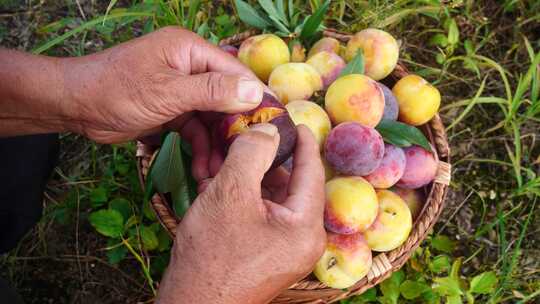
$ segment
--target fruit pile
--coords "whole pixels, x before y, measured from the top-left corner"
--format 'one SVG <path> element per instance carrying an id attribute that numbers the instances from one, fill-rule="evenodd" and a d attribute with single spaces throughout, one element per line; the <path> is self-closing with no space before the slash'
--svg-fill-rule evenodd
<path id="1" fill-rule="evenodd" d="M 372 252 L 385 252 L 397 248 L 407 240 L 415 218 L 420 213 L 425 198 L 419 189 L 431 183 L 437 174 L 438 160 L 427 142 L 423 147 L 402 141 L 381 136 L 379 125 L 391 123 L 412 126 L 419 126 L 428 122 L 437 113 L 440 103 L 440 92 L 425 80 L 417 75 L 408 75 L 397 81 L 391 90 L 381 82 L 393 71 L 398 61 L 399 45 L 389 33 L 376 29 L 365 29 L 355 34 L 344 47 L 337 39 L 325 37 L 313 44 L 306 57 L 304 48 L 296 43 L 290 50 L 286 43 L 276 35 L 264 34 L 252 37 L 244 41 L 238 50 L 230 46 L 223 47 L 251 69 L 275 93 L 276 97 L 266 94 L 260 106 L 254 110 L 225 117 L 219 129 L 226 144 L 230 144 L 238 134 L 247 129 L 251 123 L 270 122 L 278 127 L 281 140 L 274 166 L 279 166 L 292 154 L 296 139 L 295 125 L 303 124 L 310 128 L 319 144 L 326 175 L 326 203 L 324 222 L 328 233 L 326 250 L 314 269 L 314 274 L 320 281 L 333 288 L 348 288 L 367 275 L 372 263 Z"/>

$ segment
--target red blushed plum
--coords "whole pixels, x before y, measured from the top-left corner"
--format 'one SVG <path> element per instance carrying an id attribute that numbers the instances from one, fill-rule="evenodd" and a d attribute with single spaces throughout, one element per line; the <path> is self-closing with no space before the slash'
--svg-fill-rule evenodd
<path id="1" fill-rule="evenodd" d="M 230 54 L 235 57 L 237 57 L 238 53 L 238 48 L 235 47 L 230 45 L 223 45 L 219 47 L 224 51 Z"/>
<path id="2" fill-rule="evenodd" d="M 337 125 L 329 134 L 325 143 L 325 156 L 328 163 L 337 171 L 345 175 L 364 176 L 370 174 L 380 165 L 384 154 L 384 143 L 380 134 L 373 128 L 367 127 L 355 122 L 348 122 Z"/>
<path id="3" fill-rule="evenodd" d="M 436 176 L 438 166 L 438 162 L 432 153 L 416 145 L 404 149 L 406 158 L 406 166 L 405 171 L 397 186 L 408 189 L 416 189 L 426 185 L 433 181 Z"/>
<path id="4" fill-rule="evenodd" d="M 416 189 L 405 189 L 397 187 L 390 188 L 390 190 L 395 193 L 403 199 L 409 208 L 411 212 L 414 221 L 418 216 L 422 210 L 425 201 L 425 197 L 421 191 Z"/>
<path id="5" fill-rule="evenodd" d="M 392 120 L 395 121 L 398 119 L 399 111 L 399 106 L 396 98 L 390 89 L 382 83 L 378 82 L 378 84 L 382 91 L 383 92 L 385 104 L 382 119 Z"/>
<path id="6" fill-rule="evenodd" d="M 406 165 L 406 158 L 403 149 L 390 144 L 385 144 L 384 153 L 380 166 L 370 174 L 364 177 L 374 188 L 381 189 L 387 189 L 391 187 L 400 180 L 404 173 Z"/>
<path id="7" fill-rule="evenodd" d="M 225 115 L 217 131 L 226 149 L 231 145 L 234 140 L 239 134 L 248 130 L 250 125 L 260 123 L 270 123 L 276 126 L 280 137 L 280 141 L 276 155 L 273 163 L 272 168 L 278 167 L 291 156 L 295 146 L 297 137 L 296 128 L 285 107 L 270 94 L 265 93 L 261 104 L 256 108 L 250 111 L 238 114 L 233 114 Z"/>

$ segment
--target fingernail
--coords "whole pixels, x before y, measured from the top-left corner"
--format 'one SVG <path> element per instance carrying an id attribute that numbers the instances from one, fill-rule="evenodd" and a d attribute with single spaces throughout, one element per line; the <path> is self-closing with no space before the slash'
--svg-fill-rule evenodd
<path id="1" fill-rule="evenodd" d="M 261 102 L 263 93 L 263 85 L 259 81 L 248 79 L 241 78 L 238 83 L 238 99 L 240 103 L 258 104 Z"/>
<path id="2" fill-rule="evenodd" d="M 273 125 L 268 123 L 261 123 L 250 126 L 250 130 L 251 130 L 265 133 L 273 137 L 277 134 L 278 131 L 276 126 Z"/>

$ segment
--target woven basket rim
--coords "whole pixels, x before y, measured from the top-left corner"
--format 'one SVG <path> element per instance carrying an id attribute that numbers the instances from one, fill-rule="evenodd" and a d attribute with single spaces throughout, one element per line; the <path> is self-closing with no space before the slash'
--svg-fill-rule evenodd
<path id="1" fill-rule="evenodd" d="M 415 221 L 411 232 L 406 242 L 399 247 L 389 252 L 374 254 L 372 266 L 367 276 L 346 290 L 330 288 L 310 276 L 293 285 L 282 293 L 271 302 L 276 304 L 295 303 L 331 303 L 355 295 L 360 294 L 381 282 L 403 266 L 413 252 L 426 237 L 438 218 L 444 206 L 444 202 L 450 180 L 451 169 L 450 160 L 450 150 L 444 126 L 438 114 L 422 128 L 434 148 L 439 165 L 436 178 L 427 191 L 426 201 L 421 212 Z M 163 195 L 157 194 L 151 198 L 151 205 L 158 219 L 170 236 L 174 239 L 175 230 L 180 220 L 175 215 Z M 146 175 L 157 150 L 140 142 L 137 142 L 137 168 L 141 185 L 144 189 Z M 219 41 L 219 45 L 236 45 L 259 32 L 255 30 L 249 30 Z M 323 36 L 335 38 L 343 42 L 348 41 L 352 35 L 332 29 L 328 29 L 323 32 Z M 407 70 L 403 64 L 399 63 L 390 77 L 397 79 L 409 74 Z"/>

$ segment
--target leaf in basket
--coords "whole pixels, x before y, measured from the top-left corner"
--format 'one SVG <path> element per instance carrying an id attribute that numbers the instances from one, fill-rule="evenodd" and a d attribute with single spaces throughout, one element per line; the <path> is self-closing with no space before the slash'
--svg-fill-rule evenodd
<path id="1" fill-rule="evenodd" d="M 259 29 L 265 29 L 271 25 L 267 20 L 262 17 L 252 6 L 245 2 L 241 0 L 235 0 L 235 4 L 237 8 L 239 17 L 243 22 L 249 25 Z"/>
<path id="2" fill-rule="evenodd" d="M 376 129 L 381 135 L 386 142 L 395 145 L 399 147 L 407 147 L 413 145 L 418 145 L 427 150 L 432 151 L 431 147 L 427 139 L 421 131 L 417 128 L 400 122 L 384 119 L 376 126 Z"/>
<path id="3" fill-rule="evenodd" d="M 258 0 L 258 2 L 266 13 L 267 13 L 269 18 L 278 23 L 288 25 L 288 22 L 284 14 L 281 14 L 273 3 L 272 0 Z M 273 20 L 275 19 L 276 21 Z"/>
<path id="4" fill-rule="evenodd" d="M 181 147 L 180 149 L 181 141 L 180 136 L 175 132 L 170 132 L 166 137 L 155 159 L 151 170 L 149 174 L 153 184 L 153 186 L 159 193 L 168 193 L 173 191 L 181 186 L 185 179 L 185 171 L 181 154 Z"/>
<path id="5" fill-rule="evenodd" d="M 182 141 L 178 133 L 170 132 L 165 138 L 161 148 L 157 155 L 150 172 L 150 177 L 155 188 L 160 193 L 170 193 L 172 200 L 172 207 L 176 215 L 180 217 L 184 214 L 189 207 L 191 201 L 188 177 L 189 175 L 187 172 L 189 169 L 185 162 L 182 150 Z"/>
<path id="6" fill-rule="evenodd" d="M 306 21 L 304 25 L 300 34 L 300 40 L 307 40 L 318 31 L 323 20 L 330 3 L 330 0 L 326 0 Z"/>
<path id="7" fill-rule="evenodd" d="M 351 74 L 364 74 L 365 68 L 364 55 L 362 49 L 358 49 L 357 53 L 353 59 L 348 63 L 342 71 L 339 76 L 340 77 Z"/>

